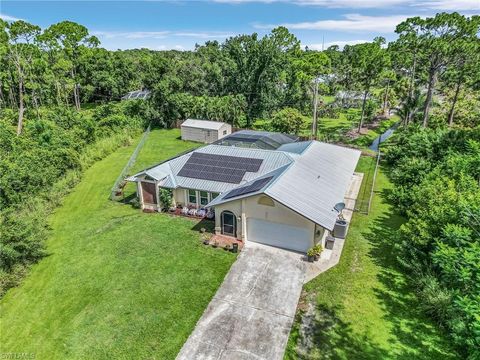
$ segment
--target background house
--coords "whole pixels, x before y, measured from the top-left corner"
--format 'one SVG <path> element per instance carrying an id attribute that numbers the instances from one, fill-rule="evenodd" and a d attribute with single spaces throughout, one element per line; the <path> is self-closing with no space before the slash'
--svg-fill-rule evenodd
<path id="1" fill-rule="evenodd" d="M 186 119 L 181 125 L 181 136 L 182 140 L 186 140 L 205 143 L 211 143 L 216 141 L 232 133 L 231 125 L 223 122 L 212 121 L 193 119 Z"/>

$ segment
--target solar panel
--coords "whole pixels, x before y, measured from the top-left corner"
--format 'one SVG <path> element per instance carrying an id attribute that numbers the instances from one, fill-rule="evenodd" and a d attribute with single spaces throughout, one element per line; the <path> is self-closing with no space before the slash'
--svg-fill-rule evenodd
<path id="1" fill-rule="evenodd" d="M 224 196 L 224 199 L 226 199 L 246 194 L 258 191 L 264 187 L 273 177 L 267 177 L 254 181 L 252 184 L 232 190 Z"/>
<path id="2" fill-rule="evenodd" d="M 178 174 L 180 176 L 208 180 L 237 184 L 241 182 L 246 172 L 257 172 L 259 169 L 263 161 L 262 159 L 256 159 L 223 155 L 209 154 L 205 153 L 195 152 L 189 158 Z"/>

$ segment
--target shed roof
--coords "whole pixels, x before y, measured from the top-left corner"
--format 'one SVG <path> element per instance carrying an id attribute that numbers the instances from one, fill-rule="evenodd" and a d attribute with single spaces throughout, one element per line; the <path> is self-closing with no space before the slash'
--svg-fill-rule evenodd
<path id="1" fill-rule="evenodd" d="M 214 130 L 218 130 L 225 124 L 224 122 L 214 121 L 195 119 L 187 119 L 180 125 L 183 127 L 199 128 L 204 129 Z"/>

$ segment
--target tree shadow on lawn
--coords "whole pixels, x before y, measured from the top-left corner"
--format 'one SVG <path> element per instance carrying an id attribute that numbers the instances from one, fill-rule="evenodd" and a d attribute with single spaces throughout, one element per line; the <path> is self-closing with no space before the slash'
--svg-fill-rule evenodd
<path id="1" fill-rule="evenodd" d="M 360 336 L 354 334 L 349 323 L 342 321 L 337 314 L 341 310 L 338 305 L 328 306 L 322 304 L 318 304 L 314 312 L 310 315 L 302 314 L 303 317 L 308 316 L 312 317 L 306 321 L 310 323 L 310 327 L 301 329 L 306 333 L 300 338 L 303 343 L 294 349 L 287 349 L 286 358 L 291 359 L 354 359 L 375 360 L 388 358 L 388 352 L 372 342 L 367 335 Z"/>
<path id="2" fill-rule="evenodd" d="M 214 234 L 215 230 L 215 223 L 213 220 L 205 219 L 205 218 L 201 220 L 195 223 L 195 224 L 191 229 L 195 231 L 201 232 L 202 227 L 204 230 L 205 228 L 205 232 L 210 234 Z"/>
<path id="3" fill-rule="evenodd" d="M 394 326 L 391 332 L 395 339 L 391 340 L 393 347 L 401 349 L 395 359 L 451 359 L 456 357 L 446 342 L 445 337 L 421 312 L 419 308 L 419 302 L 411 286 L 408 282 L 408 276 L 402 268 L 397 259 L 399 252 L 395 245 L 399 228 L 405 219 L 391 210 L 373 220 L 366 233 L 362 234 L 369 242 L 371 246 L 369 253 L 373 262 L 382 269 L 377 276 L 384 288 L 374 290 L 378 299 L 386 311 L 386 319 Z M 390 190 L 381 191 L 381 197 L 387 200 Z"/>

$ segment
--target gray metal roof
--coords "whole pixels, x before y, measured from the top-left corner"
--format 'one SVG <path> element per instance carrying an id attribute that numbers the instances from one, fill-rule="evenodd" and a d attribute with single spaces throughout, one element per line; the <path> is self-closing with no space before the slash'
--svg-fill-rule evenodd
<path id="1" fill-rule="evenodd" d="M 334 208 L 335 204 L 344 201 L 344 197 L 361 153 L 360 151 L 324 143 L 314 142 L 305 152 L 302 156 L 297 157 L 294 163 L 273 183 L 264 192 L 279 202 L 325 228 L 332 230 L 338 215 Z"/>
<path id="2" fill-rule="evenodd" d="M 159 181 L 160 186 L 170 188 L 186 188 L 220 193 L 221 194 L 206 206 L 210 207 L 262 193 L 266 194 L 285 206 L 327 229 L 332 230 L 338 214 L 334 209 L 335 204 L 343 201 L 350 181 L 361 153 L 360 151 L 339 146 L 315 141 L 308 141 L 283 147 L 288 151 L 254 149 L 214 145 L 209 145 L 195 150 L 143 171 L 129 178 L 130 181 L 139 181 L 143 175 L 147 175 Z M 193 152 L 264 159 L 258 172 L 247 172 L 240 184 L 234 184 L 208 180 L 183 177 L 177 175 Z M 247 185 L 254 181 L 272 175 L 271 181 L 258 191 L 231 198 L 224 199 L 229 190 Z"/>
<path id="3" fill-rule="evenodd" d="M 281 146 L 276 150 L 280 151 L 283 151 L 296 154 L 301 154 L 314 142 L 312 141 L 302 141 L 300 142 L 296 142 L 285 144 Z"/>
<path id="4" fill-rule="evenodd" d="M 279 169 L 272 180 L 260 191 L 233 198 L 225 199 L 226 194 L 222 194 L 211 202 L 208 206 L 213 206 L 262 193 L 266 194 L 287 207 L 327 229 L 332 230 L 338 214 L 334 209 L 335 204 L 344 201 L 344 197 L 361 153 L 360 151 L 320 142 L 312 141 L 300 156 L 295 156 L 294 161 L 289 166 Z"/>
<path id="5" fill-rule="evenodd" d="M 129 178 L 130 181 L 137 181 L 141 176 L 145 174 L 161 182 L 160 186 L 171 188 L 175 188 L 179 187 L 221 193 L 243 185 L 248 182 L 273 171 L 285 165 L 290 164 L 293 160 L 291 156 L 287 153 L 283 152 L 258 149 L 251 149 L 213 145 L 209 145 L 197 149 L 191 152 L 173 159 L 154 167 L 138 173 Z M 240 184 L 234 184 L 215 181 L 178 176 L 178 174 L 193 152 L 242 157 L 254 158 L 263 160 L 262 164 L 257 172 L 246 172 Z"/>
<path id="6" fill-rule="evenodd" d="M 195 119 L 187 119 L 180 125 L 183 127 L 199 128 L 203 129 L 218 130 L 225 124 L 224 122 L 214 121 Z"/>

